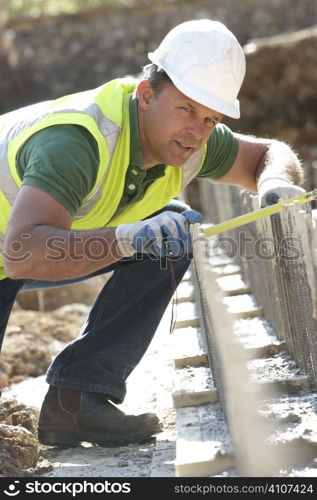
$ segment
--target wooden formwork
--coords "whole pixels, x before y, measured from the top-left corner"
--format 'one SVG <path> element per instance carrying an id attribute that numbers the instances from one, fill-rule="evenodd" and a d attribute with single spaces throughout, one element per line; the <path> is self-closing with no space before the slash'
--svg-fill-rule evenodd
<path id="1" fill-rule="evenodd" d="M 303 460 L 298 454 L 304 440 L 297 438 L 274 446 L 268 445 L 276 430 L 274 422 L 264 418 L 259 409 L 264 401 L 276 403 L 287 394 L 292 394 L 301 401 L 302 391 L 315 395 L 316 375 L 316 325 L 317 295 L 315 286 L 317 237 L 310 208 L 304 209 L 295 205 L 286 207 L 279 218 L 267 218 L 227 233 L 221 242 L 236 241 L 237 245 L 226 254 L 224 245 L 217 244 L 218 235 L 212 243 L 204 237 L 201 225 L 193 226 L 194 256 L 190 280 L 182 281 L 181 288 L 185 291 L 178 304 L 186 313 L 176 326 L 175 343 L 178 347 L 174 357 L 177 381 L 173 397 L 177 415 L 177 439 L 175 470 L 176 476 L 209 476 L 225 474 L 234 468 L 234 475 L 247 476 L 277 476 L 285 464 Z M 257 199 L 236 189 L 212 184 L 204 190 L 202 201 L 205 222 L 220 222 L 257 208 Z M 278 375 L 273 381 L 260 374 L 280 356 L 291 364 L 295 359 L 294 376 Z M 315 437 L 309 446 L 305 444 L 302 453 L 303 457 L 316 456 L 316 442 Z M 214 421 L 223 429 L 223 438 L 219 440 L 212 431 Z M 249 335 L 240 334 L 243 321 L 249 331 L 255 324 L 257 332 Z M 241 229 L 244 233 L 244 241 L 252 246 L 241 248 Z M 264 337 L 252 343 L 249 338 L 259 335 Z M 221 203 L 226 203 L 221 215 Z M 283 255 L 278 251 L 283 244 Z"/>
<path id="2" fill-rule="evenodd" d="M 310 204 L 301 205 L 295 204 L 284 207 L 280 216 L 267 217 L 218 236 L 218 245 L 221 250 L 226 250 L 225 242 L 234 241 L 236 245 L 231 245 L 231 256 L 235 264 L 240 266 L 242 275 L 246 283 L 252 290 L 253 294 L 279 339 L 285 342 L 288 350 L 300 367 L 312 378 L 312 382 L 317 386 L 317 292 L 316 288 L 317 266 L 317 233 L 316 222 L 312 216 Z M 202 209 L 207 221 L 215 223 L 225 220 L 221 215 L 218 219 L 213 218 L 213 205 L 217 203 L 217 211 L 222 211 L 228 219 L 258 208 L 257 197 L 230 186 L 223 186 L 201 183 L 202 197 Z M 203 204 L 209 198 L 208 206 Z M 218 203 L 221 198 L 223 203 Z"/>

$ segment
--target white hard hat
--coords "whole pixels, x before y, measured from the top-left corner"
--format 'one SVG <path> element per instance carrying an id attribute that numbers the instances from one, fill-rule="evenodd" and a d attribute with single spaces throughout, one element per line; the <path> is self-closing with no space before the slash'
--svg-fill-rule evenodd
<path id="1" fill-rule="evenodd" d="M 148 54 L 149 60 L 165 71 L 177 88 L 188 97 L 218 112 L 233 118 L 240 118 L 239 102 L 237 96 L 243 81 L 245 73 L 245 55 L 235 36 L 221 22 L 205 19 L 184 22 L 174 28 L 169 32 L 155 51 Z"/>

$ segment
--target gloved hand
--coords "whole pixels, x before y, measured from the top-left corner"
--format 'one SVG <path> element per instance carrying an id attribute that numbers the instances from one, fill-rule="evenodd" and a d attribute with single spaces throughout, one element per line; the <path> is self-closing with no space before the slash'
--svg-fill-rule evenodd
<path id="1" fill-rule="evenodd" d="M 160 257 L 168 257 L 166 256 L 181 257 L 192 250 L 192 245 L 189 227 L 190 224 L 202 222 L 202 216 L 199 212 L 192 210 L 187 210 L 181 213 L 170 211 L 165 211 L 158 215 L 148 219 L 131 224 L 122 224 L 117 227 L 116 232 L 116 237 L 119 249 L 123 257 L 127 257 L 131 256 L 137 252 L 153 254 Z"/>
<path id="2" fill-rule="evenodd" d="M 291 183 L 290 181 L 285 178 L 281 177 L 273 177 L 269 178 L 266 178 L 258 184 L 258 192 L 259 206 L 262 208 L 266 206 L 274 204 L 279 201 L 288 199 L 306 193 L 304 189 Z"/>

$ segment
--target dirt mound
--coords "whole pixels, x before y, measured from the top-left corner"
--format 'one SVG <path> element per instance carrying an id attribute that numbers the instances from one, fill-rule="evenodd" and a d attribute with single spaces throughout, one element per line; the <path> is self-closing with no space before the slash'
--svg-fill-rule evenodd
<path id="1" fill-rule="evenodd" d="M 53 358 L 65 345 L 76 337 L 92 304 L 106 280 L 102 277 L 79 284 L 51 290 L 43 290 L 39 296 L 36 292 L 26 292 L 20 295 L 11 315 L 4 340 L 0 363 L 0 389 L 6 389 L 12 384 L 17 383 L 30 377 L 36 377 L 44 374 Z M 1 399 L 0 404 L 0 475 L 5 477 L 27 475 L 32 472 L 32 468 L 38 467 L 39 453 L 36 428 L 38 417 L 38 410 L 20 403 L 14 399 Z M 22 307 L 30 308 L 34 310 L 27 310 Z"/>
<path id="2" fill-rule="evenodd" d="M 36 377 L 45 373 L 53 358 L 63 347 L 67 343 L 76 338 L 87 314 L 101 289 L 110 278 L 112 274 L 111 273 L 97 277 L 76 284 L 56 288 L 25 292 L 19 294 L 10 317 L 4 340 L 0 363 L 0 388 L 8 387 L 12 383 L 17 383 L 28 377 Z"/>
<path id="3" fill-rule="evenodd" d="M 105 277 L 99 277 L 75 285 L 37 292 L 27 292 L 20 294 L 11 315 L 4 340 L 0 363 L 0 389 L 7 389 L 12 384 L 20 382 L 30 377 L 36 377 L 44 374 L 53 358 L 65 345 L 76 337 L 94 301 L 102 287 L 110 276 Z M 15 399 L 10 399 L 5 396 L 0 402 L 0 475 L 4 477 L 30 475 L 34 467 L 38 468 L 39 454 L 37 431 L 38 409 L 24 405 Z"/>
<path id="4" fill-rule="evenodd" d="M 36 466 L 39 458 L 37 435 L 37 427 L 38 413 L 36 409 L 28 407 L 22 404 L 13 399 L 0 401 L 0 477 L 14 477 L 26 475 L 28 471 Z"/>
<path id="5" fill-rule="evenodd" d="M 62 348 L 67 343 L 71 341 L 76 337 L 85 318 L 89 311 L 89 306 L 82 304 L 72 304 L 60 308 L 52 312 L 43 312 L 19 310 L 12 312 L 3 346 L 2 357 L 0 364 L 0 387 L 4 387 L 11 383 L 19 382 L 30 376 L 34 377 L 44 374 L 53 358 Z"/>
<path id="6" fill-rule="evenodd" d="M 240 92 L 241 112 L 241 117 L 238 122 L 226 118 L 226 122 L 236 130 L 261 136 L 267 136 L 279 138 L 291 144 L 297 148 L 302 144 L 315 144 L 317 131 L 316 122 L 316 107 L 317 103 L 316 92 L 317 31 L 317 25 L 297 32 L 283 34 L 272 37 L 251 40 L 244 48 L 246 53 L 247 65 L 246 77 Z"/>

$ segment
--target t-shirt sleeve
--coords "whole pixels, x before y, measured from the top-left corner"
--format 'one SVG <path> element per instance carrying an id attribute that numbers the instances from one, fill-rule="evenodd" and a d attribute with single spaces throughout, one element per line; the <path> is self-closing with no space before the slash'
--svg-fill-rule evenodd
<path id="1" fill-rule="evenodd" d="M 56 125 L 44 129 L 31 136 L 20 149 L 17 156 L 17 171 L 23 185 L 27 184 L 35 186 L 51 195 L 65 207 L 72 215 L 76 213 L 82 202 L 92 189 L 96 181 L 99 164 L 99 152 L 97 142 L 86 128 L 76 125 Z"/>
<path id="2" fill-rule="evenodd" d="M 222 177 L 229 171 L 233 164 L 238 152 L 239 145 L 238 141 L 234 136 L 230 128 L 223 124 L 218 124 L 207 141 L 207 149 L 205 159 L 202 167 L 197 175 L 198 178 L 208 178 L 214 180 L 220 179 Z"/>

